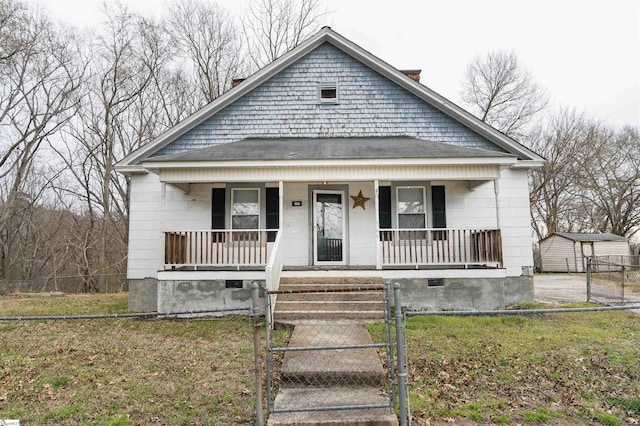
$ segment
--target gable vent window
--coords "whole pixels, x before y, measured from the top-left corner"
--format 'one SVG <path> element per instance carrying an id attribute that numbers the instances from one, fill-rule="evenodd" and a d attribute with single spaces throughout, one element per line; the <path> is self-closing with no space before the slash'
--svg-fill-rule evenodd
<path id="1" fill-rule="evenodd" d="M 319 97 L 320 103 L 336 104 L 338 101 L 338 97 L 337 82 L 333 81 L 334 82 L 321 82 L 320 84 Z"/>

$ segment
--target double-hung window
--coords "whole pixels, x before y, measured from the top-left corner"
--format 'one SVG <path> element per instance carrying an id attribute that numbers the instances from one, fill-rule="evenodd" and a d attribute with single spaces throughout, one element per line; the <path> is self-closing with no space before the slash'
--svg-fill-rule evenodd
<path id="1" fill-rule="evenodd" d="M 397 187 L 397 206 L 398 228 L 403 229 L 421 229 L 426 228 L 427 219 L 426 216 L 426 188 L 422 186 L 412 186 L 410 187 Z"/>
<path id="2" fill-rule="evenodd" d="M 231 224 L 232 229 L 258 229 L 260 221 L 260 190 L 256 188 L 232 188 Z"/>

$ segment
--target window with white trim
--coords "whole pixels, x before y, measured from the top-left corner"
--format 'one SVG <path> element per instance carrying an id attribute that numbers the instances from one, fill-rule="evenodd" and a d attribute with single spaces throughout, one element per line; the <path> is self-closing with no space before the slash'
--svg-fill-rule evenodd
<path id="1" fill-rule="evenodd" d="M 257 188 L 233 188 L 231 195 L 231 229 L 258 229 L 260 221 L 260 190 Z"/>
<path id="2" fill-rule="evenodd" d="M 405 187 L 397 187 L 396 189 L 398 228 L 403 229 L 421 229 L 426 228 L 427 221 L 426 212 L 426 187 L 422 186 L 407 186 Z"/>

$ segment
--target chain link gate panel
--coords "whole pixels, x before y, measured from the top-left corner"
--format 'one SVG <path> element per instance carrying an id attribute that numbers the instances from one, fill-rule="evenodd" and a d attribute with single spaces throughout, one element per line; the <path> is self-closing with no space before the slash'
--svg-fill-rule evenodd
<path id="1" fill-rule="evenodd" d="M 587 294 L 588 301 L 593 301 L 608 305 L 621 305 L 633 303 L 640 303 L 640 256 L 599 256 L 587 258 Z"/>
<path id="2" fill-rule="evenodd" d="M 280 413 L 350 411 L 360 413 L 384 411 L 389 416 L 396 405 L 396 388 L 398 384 L 396 372 L 394 319 L 392 315 L 393 295 L 388 286 L 378 286 L 376 300 L 382 310 L 379 321 L 367 321 L 352 319 L 361 302 L 354 301 L 355 293 L 364 291 L 362 287 L 333 289 L 329 288 L 306 289 L 297 293 L 306 295 L 305 300 L 313 300 L 317 294 L 340 293 L 344 318 L 335 313 L 330 316 L 310 312 L 306 318 L 289 321 L 274 319 L 274 299 L 288 293 L 281 290 L 267 293 L 267 406 L 269 414 Z M 302 301 L 298 309 L 305 309 Z"/>

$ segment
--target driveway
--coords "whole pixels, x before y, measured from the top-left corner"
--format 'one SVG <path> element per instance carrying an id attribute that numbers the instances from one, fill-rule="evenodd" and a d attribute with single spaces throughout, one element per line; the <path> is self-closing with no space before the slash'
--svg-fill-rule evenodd
<path id="1" fill-rule="evenodd" d="M 586 293 L 586 275 L 552 274 L 541 274 L 534 276 L 534 297 L 537 302 L 548 303 L 559 303 L 586 302 L 587 298 Z"/>

